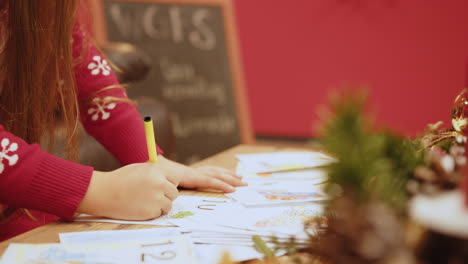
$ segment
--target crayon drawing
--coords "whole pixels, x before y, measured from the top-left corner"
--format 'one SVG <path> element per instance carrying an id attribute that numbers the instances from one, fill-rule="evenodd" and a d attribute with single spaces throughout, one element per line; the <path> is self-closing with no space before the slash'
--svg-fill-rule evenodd
<path id="1" fill-rule="evenodd" d="M 283 190 L 257 190 L 258 193 L 268 200 L 279 200 L 283 201 L 300 200 L 316 199 L 320 198 L 324 198 L 324 195 L 320 194 L 316 192 L 291 192 Z"/>
<path id="2" fill-rule="evenodd" d="M 181 211 L 171 216 L 170 217 L 170 218 L 175 219 L 181 219 L 189 216 L 193 216 L 194 214 L 193 212 L 187 211 Z"/>
<path id="3" fill-rule="evenodd" d="M 278 215 L 270 218 L 261 219 L 255 223 L 255 227 L 260 228 L 285 227 L 293 225 L 301 224 L 305 221 L 310 219 L 313 217 L 317 216 L 317 211 L 303 206 L 296 206 L 285 210 Z"/>
<path id="4" fill-rule="evenodd" d="M 229 197 L 241 203 L 246 206 L 256 206 L 280 204 L 295 203 L 301 203 L 313 201 L 323 201 L 326 197 L 320 186 L 315 185 L 317 181 L 295 181 L 259 180 L 257 181 L 250 181 L 248 186 L 242 187 L 238 187 L 235 192 L 226 194 Z"/>

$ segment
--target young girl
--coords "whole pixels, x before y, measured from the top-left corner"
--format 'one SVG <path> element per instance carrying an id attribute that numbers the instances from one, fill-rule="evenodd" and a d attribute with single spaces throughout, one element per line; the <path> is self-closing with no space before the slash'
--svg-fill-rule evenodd
<path id="1" fill-rule="evenodd" d="M 119 85 L 106 60 L 89 41 L 85 32 L 76 20 L 77 0 L 0 0 L 0 202 L 1 206 L 0 241 L 60 218 L 71 220 L 76 212 L 127 220 L 143 220 L 157 217 L 170 210 L 172 201 L 178 196 L 177 185 L 189 188 L 210 188 L 232 193 L 235 186 L 243 185 L 240 177 L 224 169 L 213 167 L 190 168 L 168 160 L 159 154 L 159 164 L 147 163 L 148 157 L 142 120 L 135 108 L 126 97 L 125 90 Z M 77 126 L 78 118 L 88 132 L 101 143 L 125 166 L 112 172 L 100 172 L 74 162 L 77 157 Z M 68 141 L 66 146 L 69 161 L 58 158 L 41 149 L 38 143 L 45 139 L 50 142 L 48 151 L 53 149 L 54 127 L 60 118 L 67 126 Z"/>

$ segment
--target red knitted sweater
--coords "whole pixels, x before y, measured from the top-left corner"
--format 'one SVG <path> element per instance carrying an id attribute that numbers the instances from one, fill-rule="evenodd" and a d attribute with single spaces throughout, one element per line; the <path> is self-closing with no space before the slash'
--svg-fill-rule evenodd
<path id="1" fill-rule="evenodd" d="M 80 202 L 86 193 L 93 170 L 93 168 L 70 162 L 54 156 L 44 151 L 36 144 L 29 144 L 7 131 L 0 124 L 0 203 L 9 207 L 27 208 L 37 220 L 36 222 L 20 212 L 15 213 L 4 223 L 0 223 L 0 241 L 19 234 L 60 218 L 71 220 Z M 96 93 L 103 88 L 118 84 L 116 77 L 103 57 L 90 42 L 86 41 L 85 33 L 76 24 L 73 35 L 73 57 L 79 58 L 79 62 L 75 67 L 81 121 L 87 132 L 98 140 L 104 146 L 124 165 L 132 163 L 148 161 L 144 129 L 140 115 L 132 104 L 120 102 L 111 102 L 101 101 L 108 96 L 126 98 L 125 90 L 121 88 L 115 88 Z"/>

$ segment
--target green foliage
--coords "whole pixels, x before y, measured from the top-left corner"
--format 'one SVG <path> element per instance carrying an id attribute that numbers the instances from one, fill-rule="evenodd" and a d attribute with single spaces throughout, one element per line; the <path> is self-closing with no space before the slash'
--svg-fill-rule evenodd
<path id="1" fill-rule="evenodd" d="M 403 210 L 406 204 L 407 197 L 406 184 L 416 166 L 424 163 L 425 153 L 418 141 L 412 141 L 406 138 L 402 138 L 387 131 L 376 131 L 370 119 L 364 116 L 364 109 L 366 98 L 363 94 L 353 94 L 349 92 L 342 97 L 332 99 L 331 105 L 334 116 L 325 123 L 322 142 L 327 152 L 336 157 L 338 161 L 326 167 L 329 178 L 327 189 L 331 190 L 338 185 L 343 189 L 351 190 L 361 202 L 365 202 L 372 198 L 378 198 L 398 210 Z"/>
<path id="2" fill-rule="evenodd" d="M 251 237 L 253 241 L 256 249 L 263 254 L 267 258 L 274 258 L 275 256 L 273 251 L 269 248 L 264 240 L 258 235 L 255 235 Z"/>

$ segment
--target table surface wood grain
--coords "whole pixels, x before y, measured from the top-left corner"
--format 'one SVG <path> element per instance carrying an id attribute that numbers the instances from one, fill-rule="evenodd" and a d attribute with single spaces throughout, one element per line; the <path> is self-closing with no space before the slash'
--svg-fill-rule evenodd
<path id="1" fill-rule="evenodd" d="M 59 233 L 85 231 L 108 230 L 124 230 L 150 228 L 165 228 L 151 225 L 136 225 L 128 224 L 106 223 L 78 222 L 70 222 L 56 221 L 22 234 L 0 243 L 0 257 L 10 243 L 59 243 Z M 234 171 L 237 164 L 236 154 L 241 154 L 267 152 L 311 150 L 304 148 L 294 148 L 269 146 L 247 145 L 239 145 L 196 163 L 191 166 L 196 167 L 207 165 L 212 165 L 222 167 Z M 181 190 L 179 195 L 189 195 L 225 198 L 224 194 L 217 192 L 213 192 L 193 190 Z M 249 264 L 258 263 L 255 261 L 248 261 Z"/>

